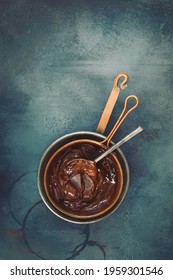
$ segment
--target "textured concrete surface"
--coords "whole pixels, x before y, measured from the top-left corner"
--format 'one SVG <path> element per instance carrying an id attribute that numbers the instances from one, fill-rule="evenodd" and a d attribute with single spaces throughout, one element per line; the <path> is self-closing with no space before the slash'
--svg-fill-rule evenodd
<path id="1" fill-rule="evenodd" d="M 0 0 L 0 7 L 0 164 L 0 259 L 69 259 L 173 259 L 173 169 L 173 82 L 172 78 L 173 70 L 172 48 L 173 44 L 173 1 L 145 0 L 120 1 L 48 0 Z M 63 221 L 54 216 L 41 202 L 36 183 L 36 171 L 42 153 L 51 142 L 60 136 L 70 132 L 84 130 L 95 131 L 102 111 L 112 86 L 114 76 L 122 71 L 128 72 L 129 76 L 128 88 L 122 92 L 107 129 L 106 135 L 118 117 L 126 96 L 131 93 L 137 93 L 141 105 L 129 117 L 114 137 L 115 141 L 139 125 L 144 126 L 145 132 L 134 140 L 122 147 L 130 167 L 131 173 L 130 188 L 126 199 L 118 211 L 103 221 L 89 226 L 74 225 Z"/>

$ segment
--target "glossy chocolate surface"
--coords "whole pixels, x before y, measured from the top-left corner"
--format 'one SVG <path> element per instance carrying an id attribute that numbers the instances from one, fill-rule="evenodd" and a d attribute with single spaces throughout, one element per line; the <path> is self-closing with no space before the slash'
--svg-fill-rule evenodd
<path id="1" fill-rule="evenodd" d="M 96 214 L 108 208 L 114 201 L 119 191 L 119 186 L 120 174 L 117 172 L 118 168 L 114 158 L 110 155 L 105 158 L 96 165 L 93 160 L 103 151 L 102 147 L 93 144 L 83 143 L 78 143 L 66 149 L 55 157 L 51 162 L 48 169 L 46 183 L 47 181 L 47 192 L 54 205 L 61 208 L 66 211 L 76 215 L 85 216 Z"/>

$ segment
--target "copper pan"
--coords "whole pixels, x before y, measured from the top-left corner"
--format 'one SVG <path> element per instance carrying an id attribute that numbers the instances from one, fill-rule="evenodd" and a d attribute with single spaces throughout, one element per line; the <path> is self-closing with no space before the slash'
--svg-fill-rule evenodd
<path id="1" fill-rule="evenodd" d="M 100 213 L 92 216 L 86 216 L 82 217 L 65 211 L 52 201 L 48 191 L 47 182 L 47 176 L 49 168 L 56 157 L 61 153 L 67 148 L 78 143 L 84 143 L 84 142 L 99 146 L 104 150 L 108 148 L 110 145 L 114 144 L 111 140 L 114 134 L 130 112 L 132 112 L 138 105 L 138 99 L 135 95 L 131 95 L 126 98 L 122 112 L 118 120 L 107 137 L 95 132 L 77 132 L 66 135 L 58 139 L 50 145 L 43 155 L 40 162 L 38 170 L 38 184 L 40 193 L 43 200 L 47 206 L 53 213 L 61 218 L 70 222 L 77 223 L 92 223 L 100 220 L 108 216 L 116 210 L 120 205 L 124 199 L 126 195 L 128 189 L 129 183 L 129 177 L 130 177 L 128 164 L 126 160 L 124 155 L 120 149 L 116 149 L 116 154 L 112 153 L 111 155 L 114 160 L 120 178 L 117 192 L 114 199 L 113 203 L 106 209 Z M 127 104 L 130 99 L 135 99 L 135 104 L 131 108 L 127 110 Z M 120 89 L 115 93 L 119 96 Z M 103 131 L 106 125 L 102 123 Z M 98 129 L 100 126 L 98 124 Z"/>

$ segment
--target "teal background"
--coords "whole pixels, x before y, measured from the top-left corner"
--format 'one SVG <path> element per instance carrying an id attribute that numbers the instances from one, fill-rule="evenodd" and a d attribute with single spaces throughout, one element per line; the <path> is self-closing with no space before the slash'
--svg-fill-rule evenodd
<path id="1" fill-rule="evenodd" d="M 0 259 L 168 259 L 173 259 L 173 149 L 173 48 L 173 1 L 145 0 L 117 1 L 49 0 L 0 0 L 0 7 L 0 204 Z M 37 166 L 44 151 L 51 142 L 64 134 L 82 130 L 95 131 L 113 83 L 114 77 L 121 71 L 127 72 L 129 76 L 128 88 L 122 91 L 105 133 L 107 135 L 117 118 L 127 95 L 135 93 L 139 97 L 140 105 L 128 118 L 115 135 L 114 142 L 141 124 L 145 132 L 122 147 L 130 167 L 131 177 L 129 192 L 124 202 L 118 210 L 105 220 L 89 226 L 71 224 L 56 217 L 44 206 L 38 192 L 36 180 Z"/>

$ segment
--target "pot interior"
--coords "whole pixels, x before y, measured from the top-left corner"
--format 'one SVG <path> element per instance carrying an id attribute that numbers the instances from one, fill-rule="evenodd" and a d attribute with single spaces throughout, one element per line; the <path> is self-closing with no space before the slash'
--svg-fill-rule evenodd
<path id="1" fill-rule="evenodd" d="M 127 162 L 124 155 L 120 149 L 117 149 L 116 152 L 111 155 L 115 163 L 119 176 L 119 184 L 117 188 L 117 192 L 115 192 L 114 197 L 109 206 L 104 209 L 98 213 L 87 215 L 86 214 L 82 215 L 78 213 L 72 213 L 68 211 L 64 208 L 56 203 L 52 200 L 48 191 L 47 174 L 49 174 L 51 167 L 51 165 L 56 157 L 66 148 L 70 147 L 72 143 L 77 143 L 81 142 L 81 139 L 87 139 L 86 142 L 90 143 L 96 141 L 102 141 L 105 137 L 97 133 L 89 132 L 78 132 L 76 133 L 68 134 L 58 139 L 50 145 L 43 155 L 42 159 L 41 159 L 38 171 L 38 180 L 39 190 L 43 200 L 47 206 L 53 213 L 62 218 L 68 221 L 75 223 L 90 223 L 95 222 L 106 217 L 116 210 L 120 205 L 124 199 L 126 195 L 128 189 L 129 183 L 129 170 Z"/>
<path id="2" fill-rule="evenodd" d="M 80 139 L 68 143 L 56 151 L 49 160 L 44 173 L 44 183 L 45 191 L 49 199 L 54 206 L 57 209 L 65 214 L 78 219 L 85 219 L 94 218 L 102 215 L 112 208 L 118 199 L 122 191 L 123 181 L 123 175 L 121 166 L 115 154 L 111 154 L 107 156 L 98 163 L 96 164 L 92 160 L 107 149 L 104 145 L 96 141 L 87 139 Z M 72 176 L 74 176 L 74 172 L 77 173 L 80 178 L 80 187 L 79 183 L 74 186 L 69 183 Z M 72 165 L 72 174 L 69 175 L 69 167 Z"/>

